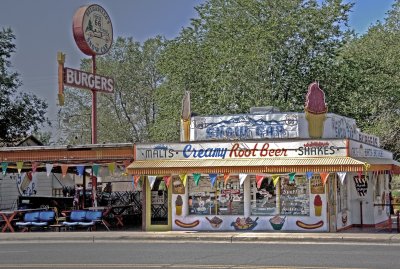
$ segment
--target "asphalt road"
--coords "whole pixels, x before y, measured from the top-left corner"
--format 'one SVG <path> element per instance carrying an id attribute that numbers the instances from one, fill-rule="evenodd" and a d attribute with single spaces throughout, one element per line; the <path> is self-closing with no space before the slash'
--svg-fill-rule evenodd
<path id="1" fill-rule="evenodd" d="M 230 268 L 234 269 L 261 268 L 348 268 L 375 268 L 380 269 L 391 268 L 400 268 L 400 245 L 376 244 L 335 244 L 265 243 L 192 243 L 145 242 L 131 243 L 126 242 L 120 243 L 85 243 L 73 242 L 61 243 L 10 243 L 0 244 L 0 268 L 189 268 L 193 269 L 218 268 L 223 269 Z"/>

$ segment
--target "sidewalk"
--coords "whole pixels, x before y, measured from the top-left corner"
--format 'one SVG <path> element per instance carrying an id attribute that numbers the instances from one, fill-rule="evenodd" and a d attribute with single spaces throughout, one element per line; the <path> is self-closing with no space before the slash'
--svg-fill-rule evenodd
<path id="1" fill-rule="evenodd" d="M 90 243 L 103 242 L 155 242 L 207 242 L 230 243 L 242 243 L 246 242 L 269 243 L 277 242 L 288 243 L 349 243 L 361 243 L 400 244 L 400 234 L 396 233 L 286 233 L 264 232 L 248 232 L 244 233 L 236 232 L 191 232 L 187 231 L 183 232 L 176 231 L 162 232 L 114 231 L 108 232 L 74 232 L 71 231 L 67 232 L 38 232 L 16 233 L 0 233 L 0 243 L 11 243 L 58 242 L 86 242 Z"/>

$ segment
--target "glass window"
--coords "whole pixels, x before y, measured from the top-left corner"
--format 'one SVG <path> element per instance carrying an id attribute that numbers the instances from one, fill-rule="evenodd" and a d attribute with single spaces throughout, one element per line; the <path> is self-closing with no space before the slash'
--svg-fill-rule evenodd
<path id="1" fill-rule="evenodd" d="M 244 215 L 244 206 L 243 187 L 240 186 L 238 177 L 231 176 L 227 184 L 224 183 L 223 178 L 218 178 L 216 184 L 212 187 L 208 176 L 202 176 L 197 187 L 192 177 L 188 178 L 189 186 L 189 214 L 196 215 Z"/>
<path id="2" fill-rule="evenodd" d="M 304 175 L 296 175 L 294 181 L 289 181 L 289 176 L 280 176 L 280 215 L 297 215 L 306 216 L 310 215 L 310 200 L 309 202 L 310 193 L 309 182 Z"/>
<path id="3" fill-rule="evenodd" d="M 259 189 L 257 189 L 256 181 L 255 176 L 251 176 L 250 180 L 251 184 L 251 215 L 275 215 L 277 212 L 277 193 L 272 181 L 270 178 L 266 178 L 263 180 Z"/>

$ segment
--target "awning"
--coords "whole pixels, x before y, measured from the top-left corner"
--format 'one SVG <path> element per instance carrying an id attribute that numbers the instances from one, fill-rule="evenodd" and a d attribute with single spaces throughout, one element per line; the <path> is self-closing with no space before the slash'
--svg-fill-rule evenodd
<path id="1" fill-rule="evenodd" d="M 325 158 L 285 158 L 231 159 L 205 159 L 201 160 L 197 159 L 179 160 L 155 160 L 135 161 L 128 166 L 127 171 L 131 174 L 153 175 L 168 174 L 191 173 L 199 172 L 200 173 L 275 173 L 296 172 L 342 172 L 340 171 L 355 172 L 365 170 L 366 166 L 366 162 L 348 157 L 329 157 Z"/>

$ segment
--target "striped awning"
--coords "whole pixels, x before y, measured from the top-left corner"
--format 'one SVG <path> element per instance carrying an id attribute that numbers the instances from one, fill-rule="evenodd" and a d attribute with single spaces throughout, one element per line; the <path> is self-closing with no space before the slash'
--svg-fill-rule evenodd
<path id="1" fill-rule="evenodd" d="M 339 171 L 355 172 L 364 170 L 369 166 L 363 161 L 348 157 L 334 157 L 316 158 L 285 158 L 231 159 L 211 159 L 195 160 L 191 159 L 185 160 L 155 160 L 135 161 L 129 165 L 127 169 L 129 174 L 141 174 L 145 175 L 156 174 L 166 174 L 193 173 L 197 172 L 204 173 L 273 173 L 296 172 L 341 172 Z"/>

